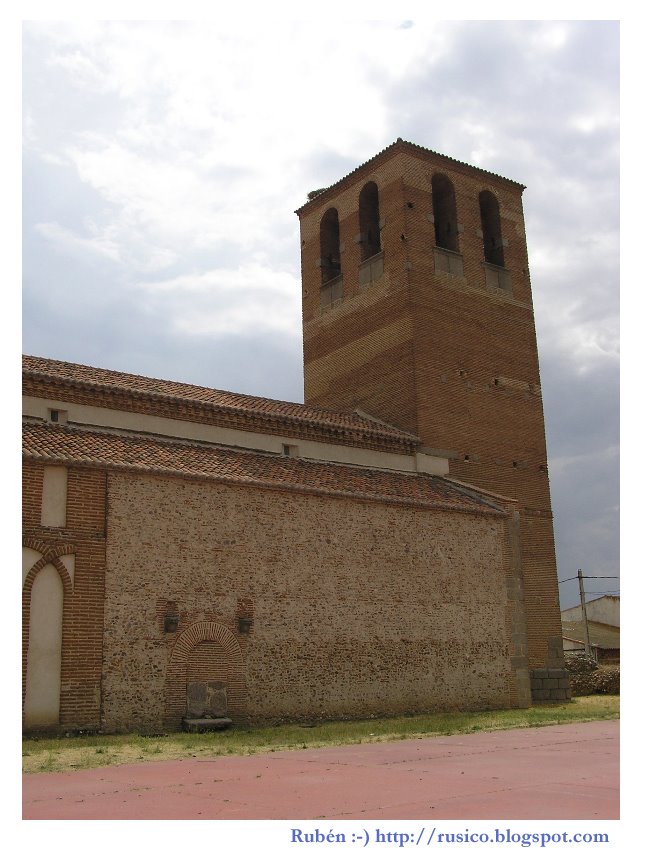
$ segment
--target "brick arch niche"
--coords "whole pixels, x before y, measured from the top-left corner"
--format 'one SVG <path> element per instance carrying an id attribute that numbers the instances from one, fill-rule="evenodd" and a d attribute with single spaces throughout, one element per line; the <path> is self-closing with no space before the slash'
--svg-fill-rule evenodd
<path id="1" fill-rule="evenodd" d="M 180 632 L 174 645 L 168 665 L 165 686 L 165 724 L 167 728 L 179 728 L 187 707 L 187 685 L 192 682 L 203 681 L 223 681 L 226 685 L 228 714 L 234 721 L 246 719 L 247 697 L 242 650 L 235 634 L 224 625 L 213 622 L 203 621 L 187 627 Z"/>
<path id="2" fill-rule="evenodd" d="M 58 728 L 65 708 L 65 696 L 62 692 L 62 684 L 69 679 L 69 666 L 66 662 L 71 612 L 72 583 L 68 569 L 59 556 L 70 554 L 71 547 L 63 545 L 59 549 L 28 540 L 23 547 L 23 660 L 23 725 L 26 730 Z"/>

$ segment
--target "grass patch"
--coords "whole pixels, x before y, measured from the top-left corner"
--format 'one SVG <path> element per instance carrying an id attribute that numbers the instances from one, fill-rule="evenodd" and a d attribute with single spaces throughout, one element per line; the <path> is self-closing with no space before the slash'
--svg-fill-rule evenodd
<path id="1" fill-rule="evenodd" d="M 26 739 L 23 751 L 23 769 L 25 773 L 69 771 L 143 761 L 173 760 L 191 757 L 212 758 L 228 754 L 246 755 L 283 750 L 385 741 L 552 725 L 619 718 L 619 696 L 599 695 L 574 698 L 570 703 L 557 706 L 541 705 L 526 709 L 417 715 L 409 717 L 324 722 L 314 726 L 292 724 L 270 727 L 229 729 L 221 732 L 191 733 L 174 733 L 153 739 L 136 734 L 120 735 L 90 735 L 77 738 Z"/>

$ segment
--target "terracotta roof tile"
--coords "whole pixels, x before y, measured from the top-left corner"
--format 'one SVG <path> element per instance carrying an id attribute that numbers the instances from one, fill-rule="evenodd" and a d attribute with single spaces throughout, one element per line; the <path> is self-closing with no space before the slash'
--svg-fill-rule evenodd
<path id="1" fill-rule="evenodd" d="M 52 463 L 99 467 L 157 474 L 169 474 L 263 487 L 286 488 L 300 491 L 400 503 L 445 510 L 471 511 L 491 515 L 503 513 L 497 503 L 461 485 L 438 477 L 421 474 L 410 474 L 284 457 L 254 452 L 232 450 L 205 444 L 173 439 L 150 437 L 47 423 L 26 421 L 23 425 L 23 453 L 24 457 Z"/>
<path id="2" fill-rule="evenodd" d="M 273 420 L 314 426 L 332 432 L 345 432 L 373 437 L 386 441 L 404 444 L 413 447 L 421 442 L 418 437 L 386 424 L 364 418 L 357 413 L 317 408 L 294 402 L 281 401 L 115 371 L 60 361 L 23 355 L 23 374 L 29 377 L 70 386 L 100 389 L 104 391 L 189 403 L 213 409 L 250 416 L 268 421 Z"/>

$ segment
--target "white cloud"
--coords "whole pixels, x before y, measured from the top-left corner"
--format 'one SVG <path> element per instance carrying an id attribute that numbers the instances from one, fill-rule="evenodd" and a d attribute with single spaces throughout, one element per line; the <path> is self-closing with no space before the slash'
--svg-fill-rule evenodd
<path id="1" fill-rule="evenodd" d="M 533 43 L 538 47 L 550 51 L 556 51 L 565 46 L 568 38 L 567 27 L 563 22 L 549 22 L 547 25 L 540 29 L 533 36 Z"/>
<path id="2" fill-rule="evenodd" d="M 582 454 L 575 454 L 564 456 L 557 456 L 549 462 L 549 470 L 552 477 L 574 474 L 574 468 L 588 467 L 593 470 L 595 470 L 606 465 L 616 464 L 620 454 L 618 445 L 611 445 L 606 447 L 601 447 L 598 451 Z"/>
<path id="3" fill-rule="evenodd" d="M 187 273 L 174 278 L 139 284 L 139 288 L 146 294 L 148 309 L 170 317 L 173 329 L 190 335 L 203 334 L 226 336 L 281 333 L 291 336 L 298 336 L 300 308 L 300 282 L 289 274 L 272 270 L 258 263 L 249 263 L 233 269 L 220 268 L 201 273 Z"/>
<path id="4" fill-rule="evenodd" d="M 28 147 L 36 141 L 36 123 L 32 111 L 29 107 L 25 107 L 23 111 L 23 146 Z"/>
<path id="5" fill-rule="evenodd" d="M 51 56 L 49 61 L 50 67 L 59 67 L 66 71 L 72 83 L 82 88 L 88 88 L 94 90 L 108 89 L 104 73 L 88 53 L 78 48 L 55 53 Z"/>
<path id="6" fill-rule="evenodd" d="M 618 125 L 616 109 L 616 104 L 610 103 L 608 109 L 604 109 L 602 105 L 596 108 L 591 108 L 588 112 L 584 112 L 576 114 L 570 119 L 570 126 L 587 135 L 603 129 L 608 129 Z"/>
<path id="7" fill-rule="evenodd" d="M 47 240 L 56 251 L 76 257 L 86 261 L 99 258 L 120 262 L 120 245 L 100 234 L 84 237 L 55 222 L 44 222 L 36 225 L 37 232 Z"/>

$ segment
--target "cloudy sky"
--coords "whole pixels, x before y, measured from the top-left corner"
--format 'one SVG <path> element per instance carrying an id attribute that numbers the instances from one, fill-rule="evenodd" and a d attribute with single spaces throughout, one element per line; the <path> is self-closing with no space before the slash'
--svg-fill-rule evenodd
<path id="1" fill-rule="evenodd" d="M 298 221 L 294 213 L 311 189 L 329 185 L 399 137 L 522 182 L 537 322 L 560 577 L 618 574 L 618 136 L 619 37 L 617 21 L 437 21 L 415 20 L 348 21 L 331 28 L 319 21 L 265 21 L 237 28 L 214 22 L 32 22 L 24 25 L 23 349 L 26 353 L 302 402 L 302 369 Z M 617 580 L 588 581 L 589 593 L 618 591 Z M 561 584 L 563 605 L 577 603 L 577 581 Z"/>

